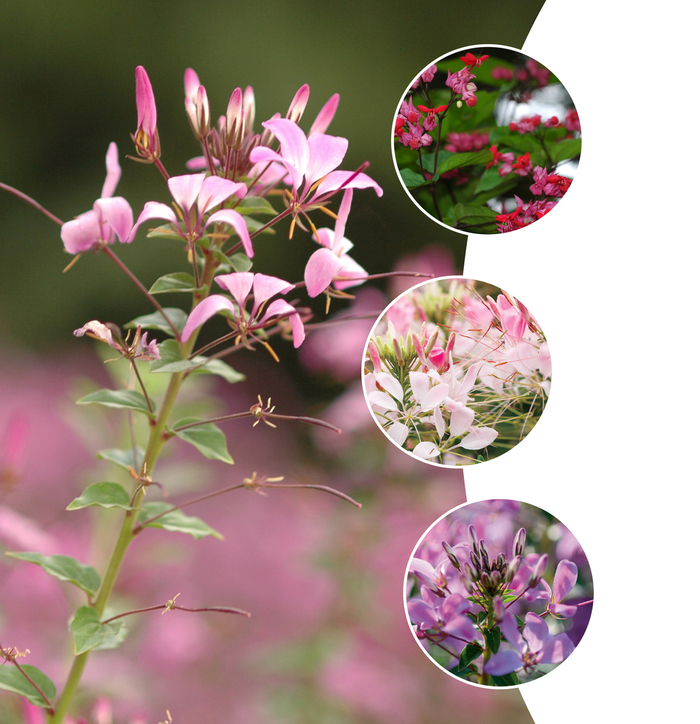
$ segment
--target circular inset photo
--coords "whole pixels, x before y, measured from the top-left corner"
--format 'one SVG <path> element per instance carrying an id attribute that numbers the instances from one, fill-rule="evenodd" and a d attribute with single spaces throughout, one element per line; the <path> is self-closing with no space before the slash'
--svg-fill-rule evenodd
<path id="1" fill-rule="evenodd" d="M 367 403 L 377 423 L 390 440 L 406 452 L 423 461 L 449 467 L 479 463 L 496 457 L 511 449 L 527 436 L 540 418 L 547 402 L 551 381 L 551 359 L 544 333 L 525 305 L 507 292 L 489 284 L 462 278 L 442 278 L 416 286 L 394 300 L 375 324 L 368 340 L 364 360 L 364 386 Z"/>
<path id="2" fill-rule="evenodd" d="M 405 584 L 407 617 L 416 640 L 435 663 L 456 678 L 478 685 L 503 687 L 520 685 L 537 679 L 549 673 L 571 655 L 587 628 L 593 605 L 593 587 L 590 567 L 581 546 L 568 528 L 551 515 L 538 507 L 511 500 L 490 500 L 461 506 L 453 510 L 435 523 L 420 540 L 408 565 Z"/>
<path id="3" fill-rule="evenodd" d="M 472 46 L 453 52 L 438 59 L 415 78 L 398 104 L 393 128 L 395 168 L 408 194 L 422 211 L 444 226 L 463 233 L 490 234 L 510 232 L 532 224 L 557 206 L 568 190 L 578 165 L 581 148 L 581 128 L 574 104 L 561 82 L 543 65 L 516 50 L 502 46 Z"/>

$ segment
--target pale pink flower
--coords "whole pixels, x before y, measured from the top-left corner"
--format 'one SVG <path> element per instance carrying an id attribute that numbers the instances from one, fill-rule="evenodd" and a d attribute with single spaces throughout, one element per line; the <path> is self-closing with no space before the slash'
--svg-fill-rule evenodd
<path id="1" fill-rule="evenodd" d="M 121 170 L 118 159 L 118 151 L 115 143 L 111 143 L 106 154 L 106 168 L 107 172 L 100 198 L 96 200 L 91 211 L 86 212 L 61 226 L 61 237 L 66 251 L 72 254 L 78 254 L 100 246 L 113 243 L 116 237 L 123 243 L 128 243 L 133 239 L 130 235 L 133 223 L 133 213 L 128 202 L 123 197 L 112 197 L 121 175 Z"/>
<path id="2" fill-rule="evenodd" d="M 327 228 L 318 229 L 314 236 L 315 240 L 324 247 L 314 252 L 307 263 L 304 274 L 304 278 L 309 296 L 313 298 L 319 295 L 331 285 L 340 290 L 361 284 L 367 277 L 366 271 L 346 253 L 353 247 L 353 243 L 344 237 L 345 226 L 349 213 L 352 200 L 353 190 L 348 188 L 344 193 L 334 231 Z"/>
<path id="3" fill-rule="evenodd" d="M 162 219 L 171 223 L 183 239 L 190 244 L 202 237 L 203 229 L 214 223 L 225 223 L 233 227 L 241 240 L 246 254 L 251 258 L 254 253 L 244 217 L 234 209 L 224 209 L 214 212 L 205 220 L 205 215 L 234 195 L 241 199 L 246 193 L 246 185 L 215 176 L 207 176 L 202 173 L 172 177 L 168 181 L 168 187 L 174 199 L 183 212 L 184 221 L 180 219 L 169 205 L 158 202 L 147 202 L 131 232 L 128 241 L 133 240 L 141 224 L 152 219 Z"/>
<path id="4" fill-rule="evenodd" d="M 299 347 L 304 340 L 305 334 L 300 315 L 292 305 L 281 299 L 274 300 L 267 306 L 268 301 L 277 294 L 284 294 L 294 289 L 294 285 L 276 277 L 257 273 L 239 272 L 215 277 L 216 282 L 233 296 L 235 304 L 227 297 L 215 294 L 208 297 L 199 304 L 189 316 L 182 332 L 182 341 L 186 342 L 195 330 L 220 311 L 227 313 L 231 324 L 238 332 L 244 342 L 248 333 L 254 330 L 270 326 L 271 321 L 288 318 L 291 325 L 294 346 Z M 246 305 L 251 289 L 253 293 L 253 305 L 249 314 L 246 310 Z"/>
<path id="5" fill-rule="evenodd" d="M 261 124 L 280 141 L 280 151 L 277 152 L 266 146 L 259 146 L 250 153 L 250 160 L 254 163 L 279 163 L 286 169 L 292 190 L 287 203 L 295 218 L 299 215 L 324 205 L 336 193 L 342 189 L 361 188 L 374 188 L 379 197 L 383 192 L 376 182 L 364 173 L 358 172 L 335 170 L 344 158 L 348 145 L 347 139 L 314 132 L 307 138 L 298 125 L 287 119 L 276 118 Z"/>

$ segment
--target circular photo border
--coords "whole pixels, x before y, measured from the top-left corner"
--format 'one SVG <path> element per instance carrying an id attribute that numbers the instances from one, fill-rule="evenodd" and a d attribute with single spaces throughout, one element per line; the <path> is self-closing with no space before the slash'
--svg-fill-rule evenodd
<path id="1" fill-rule="evenodd" d="M 537 506 L 507 498 L 461 504 L 444 514 L 427 529 L 414 548 L 406 568 L 404 579 L 404 608 L 407 622 L 417 643 L 432 662 L 455 679 L 480 687 L 514 688 L 548 675 L 572 654 L 587 630 L 593 607 L 593 578 L 588 560 L 580 544 L 568 528 L 555 517 Z"/>
<path id="2" fill-rule="evenodd" d="M 571 185 L 581 152 L 581 126 L 576 108 L 564 85 L 549 69 L 515 48 L 496 44 L 461 48 L 442 55 L 423 69 L 411 82 L 397 104 L 392 131 L 392 154 L 395 170 L 408 196 L 423 213 L 440 225 L 458 233 L 493 234 L 509 232 L 531 225 L 557 206 Z"/>
<path id="3" fill-rule="evenodd" d="M 453 468 L 484 462 L 500 456 L 520 443 L 533 429 L 544 411 L 550 392 L 552 369 L 548 343 L 540 326 L 524 304 L 504 290 L 491 284 L 459 277 L 440 277 L 419 284 L 404 292 L 388 305 L 374 324 L 365 345 L 362 374 L 365 400 L 376 423 L 391 442 L 412 457 L 440 467 Z"/>

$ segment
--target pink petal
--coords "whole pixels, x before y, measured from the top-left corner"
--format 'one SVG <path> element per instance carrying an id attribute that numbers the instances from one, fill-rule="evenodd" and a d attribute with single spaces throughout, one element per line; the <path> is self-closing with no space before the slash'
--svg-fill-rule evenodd
<path id="1" fill-rule="evenodd" d="M 398 422 L 394 422 L 385 431 L 391 440 L 392 440 L 398 445 L 402 447 L 408 436 L 409 429 L 405 424 Z"/>
<path id="2" fill-rule="evenodd" d="M 421 599 L 414 598 L 407 601 L 407 609 L 410 620 L 414 623 L 418 623 L 432 627 L 438 625 L 438 620 L 433 607 Z"/>
<path id="3" fill-rule="evenodd" d="M 421 401 L 430 388 L 430 379 L 425 373 L 419 372 L 409 372 L 409 379 L 412 391 L 418 403 Z"/>
<path id="4" fill-rule="evenodd" d="M 101 194 L 101 198 L 107 198 L 112 196 L 118 183 L 121 175 L 121 170 L 118 158 L 118 150 L 116 145 L 113 141 L 109 146 L 106 156 L 106 177 Z"/>
<path id="5" fill-rule="evenodd" d="M 339 101 L 339 94 L 334 94 L 326 103 L 318 114 L 311 127 L 309 134 L 316 133 L 324 133 L 330 124 L 336 112 Z"/>
<path id="6" fill-rule="evenodd" d="M 304 277 L 308 295 L 313 298 L 319 295 L 330 285 L 341 266 L 341 262 L 338 256 L 325 247 L 317 250 L 312 254 L 307 263 L 305 268 Z"/>
<path id="7" fill-rule="evenodd" d="M 98 240 L 100 233 L 100 229 L 97 214 L 93 211 L 89 211 L 82 214 L 76 218 L 62 225 L 60 234 L 66 250 L 72 254 L 76 254 L 84 252 L 90 249 Z"/>
<path id="8" fill-rule="evenodd" d="M 450 419 L 450 435 L 454 437 L 462 435 L 472 425 L 475 415 L 475 411 L 465 406 L 461 406 L 452 412 Z"/>
<path id="9" fill-rule="evenodd" d="M 295 192 L 300 186 L 302 177 L 306 175 L 310 157 L 309 144 L 302 130 L 294 123 L 286 119 L 274 119 L 261 123 L 268 130 L 279 140 L 282 160 L 292 177 Z M 259 149 L 254 149 L 250 156 L 251 161 L 267 160 L 258 157 Z"/>
<path id="10" fill-rule="evenodd" d="M 284 294 L 293 289 L 294 285 L 280 278 L 259 273 L 254 276 L 253 290 L 255 300 L 251 316 L 255 316 L 256 312 L 264 302 L 277 294 Z"/>
<path id="11" fill-rule="evenodd" d="M 245 308 L 246 300 L 253 286 L 254 274 L 250 272 L 237 272 L 235 273 L 220 275 L 215 277 L 216 283 L 222 288 L 230 292 L 238 304 L 241 311 Z"/>
<path id="12" fill-rule="evenodd" d="M 435 408 L 443 402 L 449 393 L 449 385 L 446 383 L 440 383 L 429 390 L 420 402 L 421 407 L 424 409 L 430 409 Z"/>
<path id="13" fill-rule="evenodd" d="M 112 332 L 107 326 L 97 320 L 93 320 L 73 332 L 74 336 L 81 337 L 88 333 L 95 338 L 108 344 L 115 349 L 121 350 L 121 348 L 114 342 Z"/>
<path id="14" fill-rule="evenodd" d="M 427 441 L 418 444 L 411 452 L 416 456 L 422 459 L 427 459 L 435 457 L 439 455 L 440 451 L 434 443 Z"/>
<path id="15" fill-rule="evenodd" d="M 232 315 L 236 314 L 235 308 L 230 300 L 220 295 L 211 295 L 205 299 L 191 312 L 183 329 L 181 338 L 183 342 L 187 342 L 194 331 L 202 325 L 209 319 L 220 311 L 229 311 Z"/>
<path id="16" fill-rule="evenodd" d="M 528 647 L 519 630 L 517 622 L 513 614 L 507 611 L 500 625 L 501 631 L 508 642 L 516 649 L 520 652 L 522 661 L 522 655 L 526 652 Z"/>
<path id="17" fill-rule="evenodd" d="M 374 188 L 378 196 L 382 197 L 383 191 L 380 186 L 372 179 L 364 173 L 356 173 L 352 171 L 332 171 L 321 181 L 314 194 L 311 201 L 323 195 L 342 189 L 351 189 Z"/>
<path id="18" fill-rule="evenodd" d="M 353 196 L 353 189 L 346 189 L 338 211 L 338 217 L 335 225 L 333 242 L 330 248 L 334 251 L 337 251 L 344 237 L 345 230 L 347 219 L 348 218 Z"/>
<path id="19" fill-rule="evenodd" d="M 130 242 L 131 238 L 131 232 L 133 225 L 133 212 L 128 202 L 123 197 L 113 197 L 100 199 L 96 201 L 93 208 L 97 215 L 104 221 L 108 222 L 122 243 Z"/>
<path id="20" fill-rule="evenodd" d="M 244 183 L 238 183 L 216 176 L 208 176 L 203 182 L 197 198 L 197 202 L 199 213 L 203 214 L 213 209 L 234 194 L 241 198 L 246 194 L 247 188 Z"/>
<path id="21" fill-rule="evenodd" d="M 550 350 L 547 342 L 541 343 L 537 365 L 539 370 L 544 377 L 551 377 L 552 371 L 552 367 Z"/>
<path id="22" fill-rule="evenodd" d="M 375 375 L 375 379 L 378 385 L 380 386 L 396 399 L 402 402 L 404 395 L 402 385 L 397 379 L 388 373 L 384 372 L 380 372 Z"/>
<path id="23" fill-rule="evenodd" d="M 328 174 L 339 166 L 347 152 L 348 139 L 322 134 L 314 134 L 308 139 L 309 159 L 308 167 L 305 176 L 305 187 L 304 196 L 308 191 L 311 185 Z"/>
<path id="24" fill-rule="evenodd" d="M 286 118 L 295 123 L 299 121 L 302 116 L 307 104 L 309 96 L 309 88 L 308 84 L 304 84 L 299 89 L 295 95 L 291 103 L 287 113 Z"/>
<path id="25" fill-rule="evenodd" d="M 142 66 L 138 66 L 135 71 L 136 83 L 137 129 L 143 129 L 150 137 L 154 134 L 157 123 L 157 114 L 155 100 L 151 84 L 148 76 L 145 70 Z"/>
<path id="26" fill-rule="evenodd" d="M 483 427 L 475 428 L 459 443 L 460 447 L 470 450 L 477 450 L 485 448 L 493 442 L 499 434 L 495 429 Z"/>
<path id="27" fill-rule="evenodd" d="M 399 411 L 395 400 L 390 395 L 385 392 L 378 391 L 374 391 L 367 394 L 368 401 L 372 407 L 375 407 L 382 411 L 386 410 Z"/>
<path id="28" fill-rule="evenodd" d="M 305 331 L 301 317 L 297 312 L 289 317 L 290 322 L 292 329 L 293 345 L 296 349 L 302 344 L 305 338 Z"/>
<path id="29" fill-rule="evenodd" d="M 185 96 L 191 100 L 195 99 L 200 83 L 197 73 L 192 68 L 187 68 L 184 74 L 184 80 Z"/>
<path id="30" fill-rule="evenodd" d="M 144 206 L 144 208 L 139 216 L 128 237 L 125 243 L 131 243 L 135 237 L 140 225 L 149 220 L 154 219 L 161 219 L 177 225 L 179 220 L 171 207 L 159 202 L 147 202 Z"/>
<path id="31" fill-rule="evenodd" d="M 576 614 L 578 610 L 578 606 L 574 605 L 569 605 L 558 603 L 549 604 L 549 611 L 554 614 L 563 618 L 571 618 Z"/>
<path id="32" fill-rule="evenodd" d="M 223 209 L 213 214 L 208 218 L 206 226 L 216 223 L 224 222 L 233 227 L 241 241 L 246 255 L 251 259 L 254 255 L 254 251 L 252 243 L 244 217 L 238 212 L 233 209 Z"/>
<path id="33" fill-rule="evenodd" d="M 363 284 L 368 275 L 366 271 L 348 255 L 344 254 L 340 256 L 341 266 L 336 273 L 336 278 L 333 284 L 334 288 L 341 290 Z M 337 277 L 343 277 L 342 279 Z"/>
<path id="34" fill-rule="evenodd" d="M 206 177 L 204 173 L 175 176 L 168 179 L 168 186 L 172 196 L 177 203 L 183 210 L 186 216 L 194 205 L 201 190 Z"/>

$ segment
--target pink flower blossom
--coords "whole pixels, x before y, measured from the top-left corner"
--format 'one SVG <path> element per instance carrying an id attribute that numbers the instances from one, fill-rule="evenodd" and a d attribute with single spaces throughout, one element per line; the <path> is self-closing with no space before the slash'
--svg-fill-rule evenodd
<path id="1" fill-rule="evenodd" d="M 190 244 L 202 237 L 204 228 L 215 223 L 225 223 L 233 227 L 241 240 L 244 250 L 249 257 L 254 256 L 253 248 L 243 216 L 233 209 L 223 209 L 212 214 L 205 220 L 205 215 L 232 196 L 243 197 L 247 190 L 245 184 L 235 182 L 215 176 L 207 176 L 202 173 L 172 177 L 168 181 L 169 190 L 183 213 L 183 221 L 178 217 L 170 206 L 159 202 L 147 202 L 131 232 L 128 241 L 133 240 L 141 224 L 152 219 L 162 219 L 171 223 L 183 239 Z"/>
<path id="2" fill-rule="evenodd" d="M 304 278 L 309 296 L 313 298 L 319 295 L 331 285 L 340 290 L 361 284 L 367 276 L 367 272 L 346 253 L 353 247 L 353 243 L 344 237 L 345 226 L 350 209 L 353 193 L 353 189 L 348 189 L 344 193 L 334 231 L 324 227 L 317 230 L 314 237 L 323 248 L 314 252 L 307 263 L 304 274 Z"/>
<path id="3" fill-rule="evenodd" d="M 292 305 L 281 299 L 274 300 L 267 306 L 268 301 L 277 294 L 285 294 L 294 289 L 294 285 L 276 277 L 258 273 L 241 272 L 216 276 L 215 281 L 233 296 L 235 304 L 226 296 L 214 294 L 205 299 L 190 313 L 182 333 L 182 341 L 186 342 L 195 330 L 218 312 L 227 312 L 231 325 L 239 334 L 244 343 L 249 332 L 269 326 L 271 321 L 288 318 L 291 324 L 294 346 L 299 347 L 304 340 L 305 334 L 300 315 Z M 246 310 L 246 305 L 251 289 L 253 293 L 253 305 L 249 314 Z"/>
<path id="4" fill-rule="evenodd" d="M 489 140 L 488 133 L 470 132 L 452 132 L 447 134 L 447 143 L 444 148 L 448 151 L 455 152 L 463 152 L 478 151 L 485 147 Z"/>
<path id="5" fill-rule="evenodd" d="M 498 66 L 493 69 L 491 73 L 492 77 L 496 80 L 503 80 L 508 82 L 513 80 L 513 71 L 503 66 Z"/>
<path id="6" fill-rule="evenodd" d="M 581 132 L 581 127 L 578 112 L 573 108 L 568 110 L 565 119 L 565 126 L 567 130 L 571 132 L 576 131 Z"/>
<path id="7" fill-rule="evenodd" d="M 533 195 L 541 195 L 544 191 L 547 181 L 548 174 L 547 169 L 539 166 L 534 168 L 533 175 L 534 183 L 530 186 L 530 190 Z"/>
<path id="8" fill-rule="evenodd" d="M 295 218 L 309 210 L 322 206 L 336 193 L 342 189 L 359 188 L 374 188 L 379 197 L 383 192 L 377 183 L 364 173 L 335 170 L 342 161 L 347 150 L 348 143 L 347 139 L 314 132 L 307 138 L 299 126 L 287 119 L 272 119 L 261 124 L 280 141 L 280 153 L 265 146 L 256 147 L 250 154 L 250 160 L 255 163 L 265 163 L 272 162 L 281 164 L 287 171 L 292 189 L 287 203 Z M 293 232 L 293 225 L 289 232 Z"/>
<path id="9" fill-rule="evenodd" d="M 533 115 L 535 116 L 523 118 L 516 122 L 512 122 L 508 125 L 511 131 L 516 131 L 522 135 L 529 132 L 533 132 L 541 123 L 541 116 L 538 114 Z"/>
<path id="10" fill-rule="evenodd" d="M 446 85 L 453 90 L 454 93 L 461 95 L 461 99 L 466 102 L 467 106 L 472 107 L 477 104 L 477 98 L 475 94 L 476 86 L 471 80 L 475 77 L 469 70 L 470 69 L 467 66 L 456 73 L 452 75 L 448 69 L 448 77 L 446 81 Z"/>
<path id="11" fill-rule="evenodd" d="M 118 151 L 115 143 L 111 143 L 106 154 L 106 167 L 107 173 L 100 197 L 93 205 L 93 209 L 62 225 L 61 236 L 66 251 L 73 255 L 115 242 L 115 234 L 121 243 L 128 243 L 133 239 L 130 235 L 133 223 L 133 213 L 128 202 L 123 197 L 112 197 L 122 172 L 118 160 Z"/>

